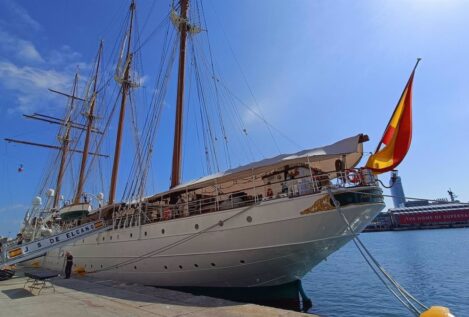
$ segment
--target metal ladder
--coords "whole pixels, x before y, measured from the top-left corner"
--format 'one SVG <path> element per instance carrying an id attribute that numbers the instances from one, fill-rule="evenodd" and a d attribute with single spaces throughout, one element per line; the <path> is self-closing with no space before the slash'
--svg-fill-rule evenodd
<path id="1" fill-rule="evenodd" d="M 93 221 L 55 234 L 48 237 L 38 239 L 19 245 L 11 245 L 1 252 L 0 267 L 7 266 L 19 263 L 39 257 L 43 255 L 48 251 L 72 242 L 79 239 L 83 239 L 84 237 L 111 229 L 113 225 L 107 225 L 103 220 Z"/>

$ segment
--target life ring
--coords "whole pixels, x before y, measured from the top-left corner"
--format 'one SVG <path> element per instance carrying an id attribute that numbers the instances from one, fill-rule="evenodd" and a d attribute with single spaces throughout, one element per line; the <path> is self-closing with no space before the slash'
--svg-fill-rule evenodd
<path id="1" fill-rule="evenodd" d="M 300 174 L 298 168 L 295 168 L 291 174 L 294 178 L 295 177 L 299 175 Z"/>
<path id="2" fill-rule="evenodd" d="M 167 208 L 163 210 L 163 220 L 170 220 L 171 218 L 171 209 L 169 208 Z"/>
<path id="3" fill-rule="evenodd" d="M 266 197 L 273 197 L 273 192 L 271 188 L 268 188 L 267 191 L 266 195 L 268 196 Z"/>
<path id="4" fill-rule="evenodd" d="M 358 171 L 354 169 L 350 169 L 346 170 L 346 177 L 349 182 L 355 184 L 360 182 L 360 175 L 359 171 Z"/>

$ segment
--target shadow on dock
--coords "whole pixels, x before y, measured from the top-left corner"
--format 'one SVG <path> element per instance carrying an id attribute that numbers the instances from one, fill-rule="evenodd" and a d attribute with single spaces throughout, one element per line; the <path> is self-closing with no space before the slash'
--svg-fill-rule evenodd
<path id="1" fill-rule="evenodd" d="M 54 316 L 83 317 L 83 308 L 89 317 L 120 317 L 129 316 L 148 317 L 152 316 L 161 317 L 174 317 L 178 316 L 195 317 L 210 316 L 214 317 L 265 316 L 293 317 L 300 316 L 312 317 L 312 315 L 270 307 L 243 303 L 173 290 L 135 284 L 130 284 L 112 280 L 99 279 L 91 275 L 79 276 L 75 275 L 70 279 L 65 279 L 58 277 L 48 280 L 55 286 L 41 292 L 31 293 L 23 288 L 27 278 L 22 277 L 25 272 L 24 268 L 17 271 L 17 276 L 7 281 L 0 282 L 0 298 L 1 316 Z"/>

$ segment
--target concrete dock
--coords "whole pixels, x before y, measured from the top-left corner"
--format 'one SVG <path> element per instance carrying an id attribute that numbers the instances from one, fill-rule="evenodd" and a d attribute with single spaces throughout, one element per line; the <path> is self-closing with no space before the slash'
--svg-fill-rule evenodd
<path id="1" fill-rule="evenodd" d="M 23 288 L 27 279 L 20 274 L 9 280 L 0 281 L 0 316 L 18 316 L 77 317 L 90 316 L 103 317 L 112 316 L 171 317 L 182 316 L 195 317 L 208 316 L 212 317 L 221 316 L 227 317 L 244 316 L 271 316 L 294 317 L 305 316 L 312 317 L 313 315 L 257 305 L 240 303 L 164 289 L 134 284 L 127 284 L 120 282 L 108 280 L 101 280 L 88 276 L 65 279 L 58 277 L 50 280 L 55 288 L 55 292 L 52 288 L 43 289 L 38 296 L 36 290 L 30 292 L 28 288 Z"/>

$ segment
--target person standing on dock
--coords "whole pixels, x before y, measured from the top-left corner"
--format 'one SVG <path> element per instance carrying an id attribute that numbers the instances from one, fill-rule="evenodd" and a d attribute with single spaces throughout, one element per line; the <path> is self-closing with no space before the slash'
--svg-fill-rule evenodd
<path id="1" fill-rule="evenodd" d="M 71 270 L 73 265 L 73 257 L 70 252 L 67 251 L 65 254 L 66 259 L 65 274 L 65 279 L 69 279 L 71 274 Z"/>

